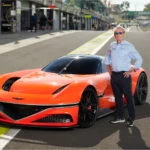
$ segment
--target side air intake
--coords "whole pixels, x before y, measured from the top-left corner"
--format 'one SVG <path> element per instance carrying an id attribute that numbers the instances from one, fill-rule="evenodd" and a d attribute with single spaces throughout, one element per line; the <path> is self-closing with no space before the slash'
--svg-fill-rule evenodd
<path id="1" fill-rule="evenodd" d="M 5 82 L 2 87 L 3 90 L 5 91 L 9 91 L 14 82 L 20 79 L 19 77 L 14 77 L 12 78 L 11 78 L 6 81 Z"/>

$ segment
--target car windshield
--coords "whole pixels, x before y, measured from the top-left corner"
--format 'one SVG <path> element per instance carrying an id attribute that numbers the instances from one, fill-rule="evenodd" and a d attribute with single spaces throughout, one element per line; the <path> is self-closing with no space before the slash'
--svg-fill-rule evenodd
<path id="1" fill-rule="evenodd" d="M 85 58 L 63 57 L 64 58 L 60 58 L 54 61 L 48 65 L 44 68 L 42 70 L 46 72 L 51 72 L 61 74 L 79 74 L 83 75 L 88 74 L 96 74 L 98 69 L 99 63 L 100 61 L 98 59 L 88 58 L 85 57 Z"/>

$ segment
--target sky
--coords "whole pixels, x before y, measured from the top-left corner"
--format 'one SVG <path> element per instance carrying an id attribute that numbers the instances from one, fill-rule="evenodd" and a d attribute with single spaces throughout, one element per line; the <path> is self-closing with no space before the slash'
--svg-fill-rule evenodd
<path id="1" fill-rule="evenodd" d="M 143 10 L 145 7 L 144 6 L 149 3 L 150 3 L 150 0 L 106 0 L 111 2 L 111 4 L 120 4 L 125 1 L 128 1 L 130 3 L 130 7 L 129 10 L 134 11 L 143 11 Z"/>

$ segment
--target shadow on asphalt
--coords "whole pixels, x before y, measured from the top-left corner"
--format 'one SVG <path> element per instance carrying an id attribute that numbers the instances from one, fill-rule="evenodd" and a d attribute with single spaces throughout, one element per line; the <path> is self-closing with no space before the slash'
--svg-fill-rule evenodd
<path id="1" fill-rule="evenodd" d="M 20 39 L 21 40 L 24 40 L 30 38 L 38 38 L 36 37 L 41 36 L 47 34 L 48 34 L 50 33 L 50 32 L 46 30 L 47 31 L 40 32 L 42 31 L 34 32 L 36 33 L 32 32 L 26 32 L 28 31 L 18 34 L 19 33 L 13 34 L 7 34 L 9 35 L 5 34 L 2 34 L 2 36 L 0 36 L 0 45 L 7 44 L 13 42 L 15 43 L 13 44 L 19 44 Z M 56 32 L 55 31 L 51 31 L 51 33 L 52 33 Z M 52 35 L 54 34 L 50 34 L 51 35 Z"/>
<path id="2" fill-rule="evenodd" d="M 121 147 L 123 149 L 150 149 L 149 147 L 147 147 L 143 139 L 142 138 L 140 131 L 136 126 L 132 127 L 131 129 L 129 128 L 120 129 L 119 134 L 120 141 L 117 143 L 119 147 Z"/>
<path id="3" fill-rule="evenodd" d="M 12 141 L 16 141 L 21 142 L 21 139 L 24 139 L 24 142 L 33 144 L 36 143 L 31 141 L 37 141 L 43 142 L 44 145 L 56 146 L 61 147 L 83 148 L 87 148 L 96 146 L 97 145 L 103 140 L 116 132 L 119 132 L 120 141 L 117 142 L 118 146 L 124 149 L 149 149 L 150 147 L 147 147 L 141 135 L 140 130 L 136 127 L 136 123 L 135 122 L 135 126 L 131 128 L 127 128 L 126 124 L 110 124 L 109 122 L 113 115 L 108 116 L 98 120 L 92 127 L 83 129 L 84 128 L 64 129 L 56 129 L 26 128 L 21 128 L 24 129 L 20 132 L 18 134 Z M 149 103 L 145 103 L 144 105 L 136 107 L 137 118 L 136 120 L 142 119 L 150 117 L 150 105 Z M 39 142 L 37 143 L 40 144 Z"/>

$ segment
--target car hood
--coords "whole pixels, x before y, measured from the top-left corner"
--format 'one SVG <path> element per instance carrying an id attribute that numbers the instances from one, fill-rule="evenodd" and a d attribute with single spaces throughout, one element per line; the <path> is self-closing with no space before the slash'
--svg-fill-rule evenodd
<path id="1" fill-rule="evenodd" d="M 81 75 L 60 75 L 58 74 L 45 72 L 41 71 L 37 71 L 29 74 L 21 78 L 14 83 L 13 84 L 11 87 L 10 92 L 22 93 L 33 94 L 51 94 L 63 86 L 68 85 L 76 81 L 78 81 L 78 82 L 84 79 L 84 77 L 87 78 L 88 76 L 81 77 Z"/>

